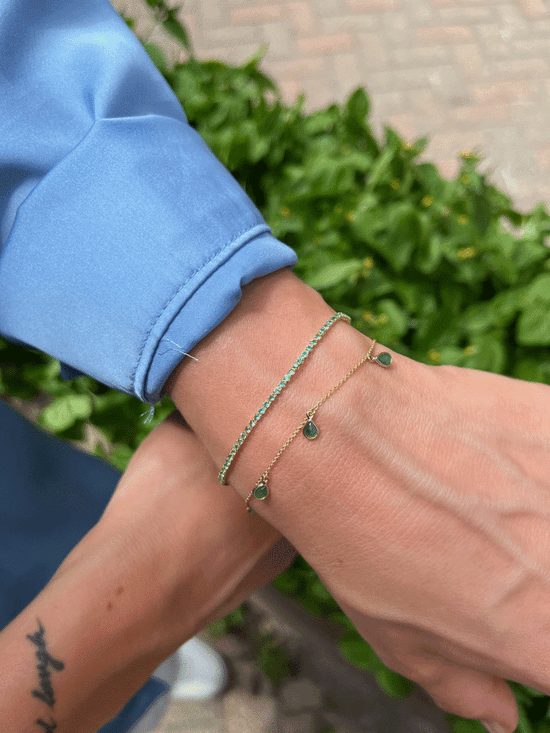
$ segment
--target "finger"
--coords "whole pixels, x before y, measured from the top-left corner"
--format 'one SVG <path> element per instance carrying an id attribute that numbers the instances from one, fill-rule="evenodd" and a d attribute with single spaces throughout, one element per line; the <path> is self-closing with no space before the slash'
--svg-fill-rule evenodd
<path id="1" fill-rule="evenodd" d="M 465 718 L 498 723 L 505 733 L 513 733 L 518 726 L 519 718 L 515 697 L 510 687 L 504 679 L 482 672 L 469 669 L 460 671 L 456 669 L 445 670 L 442 679 L 427 686 L 421 685 L 432 698 L 437 706 L 449 713 Z"/>
<path id="2" fill-rule="evenodd" d="M 405 665 L 379 648 L 375 648 L 376 652 L 382 661 L 390 668 L 421 686 L 432 699 L 437 706 L 446 712 L 463 718 L 498 723 L 506 733 L 513 733 L 518 726 L 519 716 L 515 696 L 506 681 L 500 677 L 454 663 L 430 653 L 424 653 L 422 657 L 408 660 Z"/>

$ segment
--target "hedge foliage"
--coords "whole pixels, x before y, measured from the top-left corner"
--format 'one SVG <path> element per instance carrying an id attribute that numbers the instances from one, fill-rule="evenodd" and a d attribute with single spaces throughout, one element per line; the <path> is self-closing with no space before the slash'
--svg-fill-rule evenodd
<path id="1" fill-rule="evenodd" d="M 542 203 L 526 214 L 515 210 L 511 201 L 478 171 L 479 155 L 470 151 L 462 152 L 459 172 L 453 181 L 444 179 L 433 164 L 418 159 L 428 143 L 427 137 L 409 144 L 387 126 L 382 141 L 376 140 L 369 123 L 369 98 L 364 88 L 357 88 L 345 102 L 306 115 L 303 111 L 305 96 L 301 94 L 293 107 L 284 104 L 276 84 L 258 69 L 265 47 L 241 67 L 196 59 L 187 32 L 163 0 L 146 0 L 159 22 L 184 46 L 188 59 L 169 68 L 159 47 L 141 42 L 178 97 L 191 124 L 254 200 L 276 237 L 296 250 L 299 260 L 294 272 L 322 295 L 335 310 L 350 314 L 353 327 L 400 353 L 426 364 L 453 364 L 550 384 L 550 259 L 546 239 L 550 233 L 550 216 Z M 0 393 L 28 401 L 43 393 L 52 397 L 37 422 L 65 440 L 82 441 L 86 421 L 97 427 L 115 448 L 108 456 L 98 444 L 95 453 L 122 470 L 144 437 L 175 408 L 168 397 L 158 404 L 154 419 L 145 425 L 143 403 L 133 397 L 112 390 L 86 376 L 64 383 L 60 378 L 58 361 L 35 350 L 27 350 L 0 339 Z M 372 671 L 382 689 L 393 697 L 406 698 L 414 689 L 413 683 L 384 666 L 337 605 L 314 571 L 301 557 L 272 583 L 282 592 L 293 596 L 313 614 L 333 619 L 341 628 L 340 652 L 353 664 Z M 549 699 L 535 690 L 510 682 L 520 708 L 520 733 L 550 733 Z M 479 722 L 446 715 L 453 733 L 484 733 Z M 243 618 L 242 607 L 216 626 L 223 631 Z M 265 650 L 258 655 L 264 669 L 281 668 L 281 659 L 270 665 Z"/>

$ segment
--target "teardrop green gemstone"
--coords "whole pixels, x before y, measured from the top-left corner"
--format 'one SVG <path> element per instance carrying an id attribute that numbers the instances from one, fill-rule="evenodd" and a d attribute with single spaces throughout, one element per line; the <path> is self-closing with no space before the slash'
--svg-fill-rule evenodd
<path id="1" fill-rule="evenodd" d="M 392 359 L 391 355 L 387 352 L 383 352 L 375 357 L 375 361 L 377 361 L 381 366 L 386 367 L 390 366 Z"/>
<path id="2" fill-rule="evenodd" d="M 267 486 L 266 485 L 262 483 L 257 486 L 253 491 L 253 493 L 254 497 L 261 500 L 265 499 L 268 495 L 269 491 Z"/>
<path id="3" fill-rule="evenodd" d="M 318 428 L 315 423 L 310 420 L 306 424 L 303 429 L 303 433 L 305 437 L 311 440 L 316 438 L 318 436 L 319 432 Z"/>

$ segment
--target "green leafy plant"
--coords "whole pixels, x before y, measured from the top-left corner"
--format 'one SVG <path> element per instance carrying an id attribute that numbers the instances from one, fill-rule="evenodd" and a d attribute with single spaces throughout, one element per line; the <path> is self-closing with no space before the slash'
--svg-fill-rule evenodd
<path id="1" fill-rule="evenodd" d="M 169 68 L 161 49 L 144 41 L 147 52 L 182 104 L 189 121 L 252 198 L 276 236 L 295 250 L 299 259 L 294 272 L 318 291 L 335 310 L 350 314 L 353 327 L 403 355 L 427 364 L 454 364 L 550 385 L 550 260 L 547 239 L 550 234 L 550 217 L 543 203 L 524 214 L 478 170 L 479 156 L 473 151 L 462 152 L 458 175 L 452 180 L 443 179 L 434 164 L 419 160 L 428 138 L 409 144 L 387 126 L 382 141 L 375 139 L 368 120 L 370 105 L 366 89 L 359 87 L 342 103 L 305 115 L 303 94 L 293 107 L 283 104 L 277 85 L 258 69 L 265 47 L 240 67 L 196 59 L 187 32 L 163 0 L 147 0 L 158 22 L 181 43 L 189 58 Z M 123 470 L 142 439 L 175 408 L 167 397 L 158 405 L 152 422 L 143 424 L 144 406 L 138 399 L 112 390 L 86 376 L 64 383 L 59 376 L 59 362 L 46 355 L 0 340 L 0 394 L 27 401 L 46 394 L 52 399 L 37 419 L 43 427 L 67 440 L 83 440 L 86 422 L 96 427 L 114 448 L 109 454 L 99 444 L 95 453 Z M 293 595 L 312 614 L 331 619 L 341 627 L 340 651 L 352 664 L 372 671 L 381 687 L 392 697 L 407 698 L 415 685 L 386 667 L 360 636 L 310 566 L 300 557 L 272 583 L 282 592 Z M 521 733 L 550 733 L 549 698 L 527 687 L 510 683 L 519 705 Z M 447 715 L 453 733 L 484 733 L 479 722 Z M 271 652 L 264 645 L 262 665 L 280 676 L 284 661 L 265 662 Z"/>

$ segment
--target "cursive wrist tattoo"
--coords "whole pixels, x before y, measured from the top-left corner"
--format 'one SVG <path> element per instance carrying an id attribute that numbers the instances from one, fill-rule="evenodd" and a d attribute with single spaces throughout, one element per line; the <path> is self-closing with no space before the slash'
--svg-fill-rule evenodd
<path id="1" fill-rule="evenodd" d="M 39 689 L 33 689 L 31 695 L 42 701 L 53 710 L 55 703 L 55 698 L 54 691 L 51 679 L 51 670 L 62 671 L 65 667 L 64 663 L 52 657 L 46 649 L 45 630 L 39 619 L 37 619 L 39 630 L 33 634 L 27 634 L 27 638 L 36 646 L 36 650 L 37 668 L 39 677 L 40 685 Z M 53 733 L 58 725 L 50 718 L 49 723 L 41 718 L 36 720 L 36 724 L 40 726 L 42 733 Z"/>

